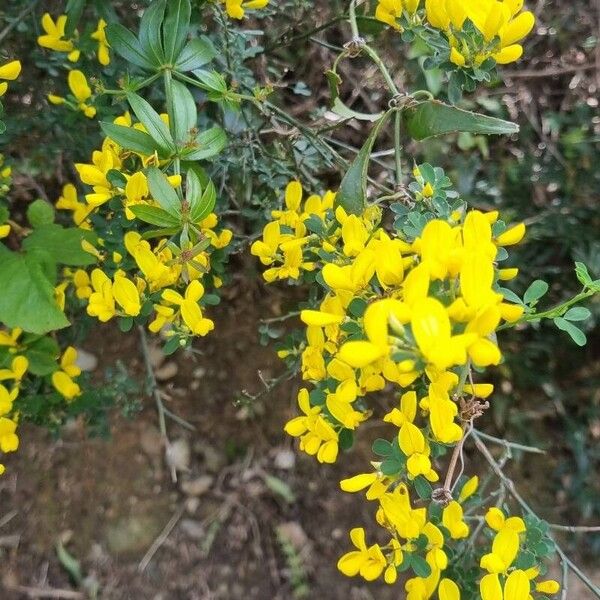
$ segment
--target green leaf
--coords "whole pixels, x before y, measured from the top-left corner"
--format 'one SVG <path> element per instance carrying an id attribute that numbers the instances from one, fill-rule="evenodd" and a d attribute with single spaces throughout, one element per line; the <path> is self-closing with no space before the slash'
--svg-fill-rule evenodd
<path id="1" fill-rule="evenodd" d="M 173 103 L 174 112 L 173 131 L 177 145 L 184 145 L 188 140 L 190 136 L 190 131 L 197 126 L 197 113 L 196 104 L 191 93 L 185 85 L 177 81 L 172 81 Z"/>
<path id="2" fill-rule="evenodd" d="M 556 317 L 553 321 L 556 326 L 561 330 L 566 332 L 578 346 L 582 347 L 586 345 L 587 341 L 586 334 L 577 327 L 570 322 L 561 317 Z"/>
<path id="3" fill-rule="evenodd" d="M 147 168 L 146 174 L 149 186 L 153 199 L 157 201 L 164 210 L 175 218 L 179 222 L 181 211 L 181 203 L 177 194 L 162 171 L 155 167 Z"/>
<path id="4" fill-rule="evenodd" d="M 588 288 L 592 282 L 592 278 L 589 273 L 587 266 L 583 263 L 579 262 L 575 262 L 575 267 L 576 275 L 581 284 Z"/>
<path id="5" fill-rule="evenodd" d="M 191 209 L 190 218 L 193 223 L 198 223 L 208 216 L 214 209 L 216 202 L 216 190 L 212 181 L 209 181 L 201 197 L 197 195 L 195 200 L 191 204 Z"/>
<path id="6" fill-rule="evenodd" d="M 374 441 L 372 445 L 372 449 L 373 453 L 379 456 L 386 457 L 392 455 L 393 452 L 392 445 L 389 441 L 384 439 L 379 438 Z"/>
<path id="7" fill-rule="evenodd" d="M 55 214 L 53 206 L 48 202 L 41 199 L 37 199 L 27 207 L 27 218 L 32 227 L 37 227 L 54 223 Z"/>
<path id="8" fill-rule="evenodd" d="M 147 70 L 155 70 L 158 65 L 154 64 L 146 54 L 141 44 L 134 34 L 119 23 L 111 23 L 106 28 L 107 38 L 112 49 L 127 61 Z"/>
<path id="9" fill-rule="evenodd" d="M 112 123 L 105 122 L 101 122 L 100 125 L 104 133 L 111 139 L 124 149 L 140 153 L 146 155 L 151 155 L 156 151 L 161 150 L 158 145 L 151 136 L 146 133 L 133 128 L 123 126 Z"/>
<path id="10" fill-rule="evenodd" d="M 159 115 L 146 100 L 134 93 L 129 93 L 127 96 L 133 111 L 138 119 L 145 127 L 148 133 L 160 148 L 166 152 L 171 153 L 175 152 L 175 147 L 174 142 L 168 127 L 162 120 Z"/>
<path id="11" fill-rule="evenodd" d="M 411 556 L 411 566 L 414 572 L 418 577 L 425 578 L 429 577 L 431 574 L 431 568 L 425 559 L 418 555 L 413 553 Z"/>
<path id="12" fill-rule="evenodd" d="M 24 353 L 29 362 L 28 370 L 33 374 L 42 377 L 50 374 L 57 370 L 57 359 L 60 354 L 60 349 L 56 341 L 50 337 L 44 336 L 33 342 L 27 344 L 27 348 Z"/>
<path id="13" fill-rule="evenodd" d="M 386 458 L 381 464 L 380 468 L 383 475 L 389 476 L 393 476 L 397 475 L 402 468 L 403 464 L 400 461 L 393 458 Z"/>
<path id="14" fill-rule="evenodd" d="M 185 44 L 189 28 L 191 12 L 190 0 L 169 0 L 167 11 L 163 24 L 164 53 L 166 61 L 172 64 L 176 63 L 181 52 Z"/>
<path id="15" fill-rule="evenodd" d="M 344 208 L 346 212 L 354 214 L 362 214 L 367 202 L 367 176 L 370 156 L 373 148 L 374 143 L 380 131 L 387 120 L 391 112 L 386 112 L 374 126 L 368 138 L 342 180 L 340 186 L 336 199 L 336 203 Z"/>
<path id="16" fill-rule="evenodd" d="M 161 28 L 163 21 L 166 4 L 166 0 L 154 0 L 145 11 L 140 22 L 139 37 L 140 44 L 144 52 L 157 67 L 164 63 L 164 53 L 162 45 L 162 35 Z"/>
<path id="17" fill-rule="evenodd" d="M 194 76 L 195 74 L 202 85 L 198 86 L 207 91 L 216 93 L 218 95 L 211 98 L 213 99 L 217 99 L 227 93 L 228 89 L 227 84 L 223 76 L 219 73 L 215 71 L 206 71 L 201 69 L 193 70 Z"/>
<path id="18" fill-rule="evenodd" d="M 189 41 L 182 50 L 175 65 L 175 70 L 181 72 L 187 72 L 192 71 L 201 67 L 212 60 L 218 54 L 209 38 L 202 36 Z"/>
<path id="19" fill-rule="evenodd" d="M 480 114 L 467 111 L 450 106 L 435 100 L 430 100 L 404 110 L 404 116 L 408 133 L 414 140 L 422 140 L 432 137 L 450 133 L 467 132 L 478 134 L 513 134 L 519 131 L 518 125 L 510 122 Z"/>
<path id="20" fill-rule="evenodd" d="M 65 34 L 67 38 L 71 38 L 78 24 L 85 6 L 86 0 L 69 0 L 65 8 L 65 13 L 67 16 L 67 23 L 65 29 Z"/>
<path id="21" fill-rule="evenodd" d="M 292 504 L 296 501 L 295 495 L 289 485 L 281 479 L 271 475 L 265 473 L 264 478 L 265 483 L 270 490 L 282 498 L 288 503 Z"/>
<path id="22" fill-rule="evenodd" d="M 81 569 L 80 562 L 73 557 L 64 547 L 61 541 L 57 541 L 56 548 L 57 558 L 63 567 L 69 574 L 74 583 L 80 584 L 83 580 Z"/>
<path id="23" fill-rule="evenodd" d="M 124 333 L 126 333 L 130 331 L 133 327 L 134 323 L 134 319 L 131 317 L 123 317 L 118 320 L 118 325 L 120 330 Z"/>
<path id="24" fill-rule="evenodd" d="M 354 118 L 358 120 L 375 122 L 383 116 L 382 112 L 375 114 L 369 114 L 355 111 L 346 106 L 339 98 L 336 98 L 331 109 L 337 115 L 345 119 L 350 119 Z"/>
<path id="25" fill-rule="evenodd" d="M 56 303 L 54 296 L 54 287 L 45 274 L 41 264 L 37 261 L 36 257 L 4 251 L 0 259 L 0 287 L 2 291 L 0 298 L 0 322 L 10 328 L 21 327 L 24 331 L 40 334 L 44 334 L 68 326 L 69 322 Z"/>
<path id="26" fill-rule="evenodd" d="M 536 302 L 546 294 L 549 288 L 549 284 L 542 280 L 534 280 L 531 284 L 526 291 L 524 295 L 523 299 L 526 304 L 530 305 Z"/>
<path id="27" fill-rule="evenodd" d="M 202 195 L 202 186 L 199 178 L 197 174 L 194 170 L 190 169 L 187 173 L 186 178 L 186 195 L 185 193 L 186 200 L 192 209 L 192 213 L 194 205 L 199 202 Z"/>
<path id="28" fill-rule="evenodd" d="M 141 204 L 131 205 L 130 209 L 138 219 L 146 223 L 160 227 L 168 228 L 180 226 L 180 221 L 173 216 L 168 212 L 162 208 L 154 206 Z"/>
<path id="29" fill-rule="evenodd" d="M 419 498 L 424 499 L 430 499 L 432 492 L 432 487 L 428 480 L 421 476 L 417 476 L 414 480 L 415 489 Z"/>
<path id="30" fill-rule="evenodd" d="M 216 155 L 221 152 L 226 145 L 227 139 L 225 132 L 219 127 L 214 127 L 199 134 L 194 141 L 194 148 L 181 154 L 187 160 L 201 160 L 209 158 Z"/>
<path id="31" fill-rule="evenodd" d="M 564 315 L 564 319 L 571 321 L 584 321 L 591 317 L 591 311 L 584 307 L 573 307 L 567 311 Z"/>
<path id="32" fill-rule="evenodd" d="M 65 228 L 56 224 L 46 224 L 35 228 L 32 233 L 24 239 L 23 246 L 27 251 L 38 250 L 47 254 L 57 263 L 70 266 L 84 266 L 96 264 L 96 257 L 82 249 L 81 243 L 84 239 L 92 243 L 96 242 L 96 235 L 92 232 L 79 228 Z"/>

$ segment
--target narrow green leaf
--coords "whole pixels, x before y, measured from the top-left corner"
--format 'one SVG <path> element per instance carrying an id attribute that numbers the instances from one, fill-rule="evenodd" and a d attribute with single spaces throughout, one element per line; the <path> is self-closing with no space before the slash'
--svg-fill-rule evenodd
<path id="1" fill-rule="evenodd" d="M 145 127 L 148 133 L 160 148 L 167 152 L 175 152 L 175 147 L 174 142 L 168 127 L 162 120 L 160 116 L 146 100 L 134 93 L 129 93 L 127 96 L 133 111 L 138 119 Z"/>
<path id="2" fill-rule="evenodd" d="M 175 140 L 178 145 L 182 145 L 187 142 L 190 136 L 190 130 L 196 127 L 197 121 L 197 113 L 196 104 L 190 90 L 182 83 L 175 80 L 171 81 L 173 96 L 174 118 L 173 128 Z"/>
<path id="3" fill-rule="evenodd" d="M 193 223 L 198 223 L 208 216 L 214 209 L 216 201 L 216 190 L 212 181 L 209 181 L 201 197 L 198 197 L 196 201 L 192 204 L 190 218 Z"/>
<path id="4" fill-rule="evenodd" d="M 154 200 L 156 200 L 164 210 L 176 219 L 178 223 L 181 213 L 181 204 L 176 192 L 171 185 L 162 171 L 155 167 L 147 168 L 146 174 L 150 191 Z"/>
<path id="5" fill-rule="evenodd" d="M 68 326 L 69 322 L 56 303 L 54 296 L 54 287 L 45 274 L 42 266 L 34 257 L 5 251 L 0 258 L 0 286 L 2 290 L 0 297 L 0 321 L 9 328 L 19 327 L 28 332 L 43 334 Z"/>
<path id="6" fill-rule="evenodd" d="M 150 135 L 142 131 L 132 128 L 106 122 L 101 122 L 100 125 L 105 135 L 111 139 L 124 149 L 140 153 L 146 155 L 150 155 L 157 151 L 162 150 Z"/>
<path id="7" fill-rule="evenodd" d="M 80 584 L 83 578 L 82 575 L 80 562 L 71 555 L 64 547 L 61 541 L 57 541 L 56 548 L 57 558 L 63 567 L 69 574 L 74 583 Z"/>
<path id="8" fill-rule="evenodd" d="M 162 65 L 164 62 L 164 53 L 162 43 L 162 32 L 161 28 L 163 21 L 166 4 L 166 0 L 154 0 L 145 11 L 140 22 L 139 39 L 142 48 L 146 55 L 157 65 Z"/>
<path id="9" fill-rule="evenodd" d="M 344 119 L 350 119 L 354 118 L 358 120 L 374 122 L 381 118 L 383 114 L 382 112 L 375 114 L 369 114 L 355 111 L 346 106 L 339 98 L 336 98 L 333 103 L 331 110 L 336 114 Z"/>
<path id="10" fill-rule="evenodd" d="M 219 127 L 214 127 L 199 134 L 194 141 L 195 148 L 191 148 L 183 153 L 183 158 L 190 161 L 207 159 L 221 152 L 226 145 L 227 139 L 225 132 Z"/>
<path id="11" fill-rule="evenodd" d="M 95 264 L 97 259 L 81 247 L 81 241 L 86 240 L 92 243 L 96 242 L 96 236 L 93 232 L 83 229 L 74 227 L 70 228 L 65 228 L 57 224 L 51 223 L 37 226 L 23 241 L 23 248 L 28 251 L 39 250 L 47 254 L 57 263 L 69 266 L 85 266 Z"/>
<path id="12" fill-rule="evenodd" d="M 227 84 L 223 76 L 219 73 L 215 71 L 208 71 L 200 69 L 193 70 L 193 72 L 201 84 L 201 88 L 219 95 L 224 95 L 228 92 Z"/>
<path id="13" fill-rule="evenodd" d="M 422 102 L 413 107 L 405 109 L 403 113 L 406 123 L 406 128 L 410 136 L 416 140 L 422 140 L 432 137 L 450 133 L 467 132 L 478 134 L 490 134 L 507 135 L 516 133 L 520 130 L 517 124 L 488 116 L 463 110 L 434 100 L 429 101 Z"/>
<path id="14" fill-rule="evenodd" d="M 192 209 L 195 205 L 200 200 L 202 193 L 202 186 L 199 178 L 195 171 L 191 169 L 187 171 L 186 180 L 186 200 Z"/>
<path id="15" fill-rule="evenodd" d="M 560 317 L 558 317 L 553 320 L 556 326 L 561 330 L 566 332 L 578 346 L 582 347 L 586 345 L 587 341 L 586 334 L 577 327 L 570 322 Z"/>
<path id="16" fill-rule="evenodd" d="M 185 44 L 189 28 L 191 12 L 190 0 L 169 0 L 166 16 L 163 23 L 163 34 L 165 59 L 171 64 L 175 64 Z"/>
<path id="17" fill-rule="evenodd" d="M 175 65 L 175 70 L 183 73 L 198 69 L 213 59 L 218 54 L 209 38 L 202 36 L 189 41 L 182 50 Z"/>
<path id="18" fill-rule="evenodd" d="M 391 113 L 387 111 L 374 126 L 369 136 L 352 164 L 342 179 L 338 193 L 336 197 L 336 203 L 344 208 L 348 213 L 357 214 L 361 214 L 366 206 L 367 202 L 367 176 L 370 157 L 375 141 L 379 133 Z"/>
<path id="19" fill-rule="evenodd" d="M 112 49 L 127 61 L 147 70 L 155 70 L 160 64 L 154 64 L 146 54 L 139 41 L 132 32 L 119 23 L 111 23 L 106 28 L 107 38 Z"/>
<path id="20" fill-rule="evenodd" d="M 165 228 L 178 227 L 181 222 L 168 212 L 162 208 L 154 206 L 141 204 L 131 205 L 130 209 L 138 219 L 152 225 Z"/>
<path id="21" fill-rule="evenodd" d="M 526 291 L 523 299 L 526 304 L 531 304 L 536 302 L 546 294 L 549 288 L 549 284 L 542 280 L 534 280 L 531 284 Z"/>
<path id="22" fill-rule="evenodd" d="M 65 29 L 65 34 L 67 38 L 71 38 L 79 22 L 87 0 L 69 0 L 65 8 L 65 13 L 67 16 L 67 23 Z"/>

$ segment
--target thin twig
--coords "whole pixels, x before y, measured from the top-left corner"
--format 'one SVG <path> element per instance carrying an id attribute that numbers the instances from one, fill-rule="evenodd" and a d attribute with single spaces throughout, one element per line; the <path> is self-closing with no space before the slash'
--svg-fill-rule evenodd
<path id="1" fill-rule="evenodd" d="M 32 0 L 29 6 L 28 6 L 20 12 L 15 19 L 0 32 L 0 44 L 8 34 L 20 23 L 22 19 L 26 17 L 29 13 L 33 11 L 38 1 L 39 0 Z"/>
<path id="2" fill-rule="evenodd" d="M 16 586 L 6 585 L 6 591 L 12 591 L 27 595 L 30 598 L 42 599 L 45 598 L 72 600 L 84 600 L 86 596 L 82 593 L 77 591 L 63 589 L 30 587 L 17 585 Z"/>
<path id="3" fill-rule="evenodd" d="M 138 565 L 138 571 L 142 572 L 145 570 L 155 554 L 164 543 L 184 513 L 185 507 L 183 503 L 173 515 L 162 531 L 152 544 Z"/>
<path id="4" fill-rule="evenodd" d="M 505 447 L 530 453 L 541 454 L 546 454 L 546 451 L 537 447 L 529 446 L 514 442 L 495 437 L 485 433 L 477 429 L 474 430 L 481 438 L 496 444 L 501 445 Z"/>

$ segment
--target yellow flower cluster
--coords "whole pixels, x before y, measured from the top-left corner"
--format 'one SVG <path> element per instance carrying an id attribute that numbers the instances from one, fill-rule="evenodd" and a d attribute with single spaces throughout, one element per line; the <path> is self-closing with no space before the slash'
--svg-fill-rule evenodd
<path id="1" fill-rule="evenodd" d="M 147 328 L 156 333 L 167 328 L 170 336 L 177 334 L 183 337 L 204 336 L 214 328 L 214 323 L 204 316 L 202 305 L 207 285 L 217 290 L 223 281 L 213 270 L 212 256 L 231 244 L 232 231 L 220 227 L 216 214 L 210 213 L 198 222 L 189 224 L 190 234 L 187 242 L 175 243 L 168 233 L 161 235 L 161 230 L 148 238 L 142 234 L 146 226 L 133 214 L 137 206 L 159 209 L 159 203 L 152 198 L 145 168 L 151 165 L 160 165 L 159 157 L 126 151 L 109 138 L 105 138 L 101 148 L 93 152 L 91 162 L 74 165 L 82 182 L 93 189 L 80 201 L 74 184 L 66 184 L 55 206 L 72 212 L 74 224 L 85 229 L 92 229 L 95 216 L 118 224 L 111 241 L 99 239 L 98 248 L 87 247 L 103 264 L 88 275 L 85 271 L 66 272 L 62 283 L 63 291 L 72 285 L 77 298 L 87 301 L 87 313 L 104 323 L 115 317 L 133 317 L 154 315 Z M 141 124 L 132 122 L 131 116 L 127 113 L 114 120 L 115 124 L 145 132 Z M 164 180 L 176 191 L 182 189 L 181 175 L 171 175 Z M 160 115 L 167 124 L 167 115 Z M 222 251 L 217 260 L 222 261 Z"/>
<path id="2" fill-rule="evenodd" d="M 477 67 L 490 58 L 500 65 L 517 61 L 523 55 L 523 47 L 518 43 L 529 34 L 536 22 L 533 13 L 523 10 L 523 0 L 424 0 L 424 11 L 420 10 L 422 0 L 379 0 L 375 12 L 376 19 L 389 25 L 399 31 L 402 31 L 401 18 L 406 17 L 405 23 L 419 26 L 426 23 L 446 37 L 450 48 L 450 61 L 458 66 Z"/>
<path id="3" fill-rule="evenodd" d="M 76 41 L 77 32 L 75 32 L 75 38 L 71 39 L 66 37 L 66 29 L 68 17 L 64 14 L 59 16 L 55 21 L 49 13 L 45 13 L 42 18 L 41 23 L 43 29 L 45 33 L 37 38 L 38 44 L 42 47 L 60 53 L 66 54 L 69 61 L 74 63 L 78 61 L 81 55 L 81 51 L 76 46 Z M 98 43 L 97 53 L 97 60 L 101 65 L 106 66 L 110 63 L 110 56 L 109 45 L 105 33 L 105 29 L 107 24 L 103 19 L 99 19 L 96 30 L 89 36 Z"/>
<path id="4" fill-rule="evenodd" d="M 406 582 L 407 599 L 429 599 L 437 590 L 440 598 L 460 600 L 459 585 L 442 574 L 448 565 L 447 544 L 470 536 L 462 505 L 477 491 L 477 477 L 466 482 L 456 500 L 450 500 L 439 515 L 412 505 L 409 492 L 439 480 L 435 459 L 460 443 L 471 420 L 483 411 L 494 386 L 472 380 L 471 367 L 480 369 L 501 363 L 502 357 L 495 335 L 500 325 L 520 320 L 524 308 L 506 301 L 499 283 L 516 277 L 518 269 L 497 267 L 509 255 L 504 248 L 519 243 L 526 232 L 523 223 L 506 226 L 495 212 L 465 211 L 463 204 L 445 219 L 428 217 L 416 237 L 383 227 L 381 209 L 369 206 L 362 215 L 349 214 L 335 202 L 334 192 L 304 199 L 300 182 L 292 181 L 286 188 L 283 209 L 273 211 L 260 239 L 250 249 L 266 267 L 265 281 L 305 279 L 319 283 L 325 292 L 317 307 L 301 311 L 300 318 L 306 326 L 306 343 L 279 351 L 282 358 L 298 357 L 303 379 L 311 384 L 298 392 L 300 415 L 287 422 L 285 432 L 299 439 L 300 449 L 324 463 L 335 462 L 341 445 L 373 412 L 367 396 L 392 384 L 400 389 L 398 405 L 390 407 L 382 420 L 396 428 L 393 440 L 380 448 L 383 459 L 372 463 L 374 470 L 340 482 L 346 492 L 366 491 L 366 498 L 378 502 L 376 521 L 392 535 L 387 545 L 367 545 L 364 529 L 356 528 L 350 533 L 355 549 L 341 558 L 337 567 L 347 575 L 373 580 L 382 575 L 387 583 L 395 583 L 399 567 L 408 561 L 417 576 Z M 498 508 L 488 513 L 488 522 L 501 536 L 480 564 L 487 574 L 482 589 L 501 581 L 521 594 L 526 585 L 513 566 L 525 528 L 522 519 L 500 519 Z M 419 168 L 414 170 L 423 203 L 432 194 L 421 181 Z M 538 573 L 526 572 L 528 586 Z M 553 584 L 542 582 L 540 588 L 550 590 Z M 485 600 L 503 598 L 489 594 Z"/>
<path id="5" fill-rule="evenodd" d="M 27 341 L 23 339 L 23 332 L 19 327 L 9 330 L 0 330 L 0 398 L 0 452 L 7 453 L 17 451 L 19 444 L 19 439 L 16 432 L 19 420 L 19 411 L 15 404 L 22 386 L 29 369 L 29 361 L 24 353 L 27 349 Z M 81 370 L 77 365 L 77 352 L 74 347 L 68 346 L 60 357 L 56 357 L 59 361 L 50 377 L 50 382 L 55 389 L 68 403 L 81 394 L 81 390 L 75 379 L 81 374 Z M 4 465 L 0 463 L 0 474 L 4 473 L 5 469 Z M 7 387 L 7 382 L 11 382 L 10 387 Z"/>
<path id="6" fill-rule="evenodd" d="M 240 19 L 244 18 L 246 10 L 255 10 L 265 8 L 268 4 L 270 0 L 223 0 L 228 16 L 234 19 Z"/>
<path id="7" fill-rule="evenodd" d="M 355 429 L 371 414 L 363 400 L 367 393 L 383 389 L 388 381 L 406 389 L 424 376 L 428 392 L 417 397 L 416 389 L 402 396 L 401 404 L 385 418 L 399 427 L 399 444 L 406 457 L 409 477 L 424 475 L 433 482 L 437 477 L 430 464 L 430 439 L 441 444 L 454 444 L 462 438 L 463 426 L 457 422 L 458 405 L 452 398 L 465 392 L 485 399 L 494 389 L 488 384 L 465 385 L 460 375 L 469 364 L 480 367 L 500 364 L 501 356 L 493 334 L 502 321 L 514 322 L 522 316 L 523 307 L 508 303 L 496 289 L 498 279 L 516 276 L 516 270 L 498 270 L 495 261 L 499 248 L 520 242 L 526 229 L 521 223 L 495 236 L 491 230 L 499 214 L 472 211 L 450 223 L 437 219 L 429 221 L 418 238 L 409 243 L 396 234 L 391 235 L 376 224 L 380 212 L 371 208 L 362 217 L 347 214 L 341 207 L 333 210 L 334 194 L 328 192 L 322 197 L 310 196 L 302 206 L 300 184 L 294 181 L 286 187 L 285 210 L 273 212 L 274 220 L 266 225 L 262 239 L 254 243 L 250 251 L 269 267 L 263 275 L 267 281 L 289 278 L 298 279 L 302 271 L 311 272 L 319 265 L 323 285 L 328 291 L 317 310 L 303 310 L 300 317 L 307 327 L 306 344 L 301 353 L 302 376 L 317 387 L 320 397 L 307 404 L 305 391 L 300 391 L 299 402 L 303 415 L 288 424 L 288 433 L 301 438 L 301 448 L 325 462 L 335 461 L 335 432 Z M 320 234 L 307 232 L 307 224 L 314 228 L 316 220 Z M 421 427 L 415 423 L 417 416 L 427 419 Z"/>
<path id="8" fill-rule="evenodd" d="M 534 14 L 528 11 L 522 12 L 523 0 L 425 0 L 427 20 L 431 26 L 443 32 L 449 42 L 451 49 L 450 60 L 458 66 L 479 66 L 490 57 L 500 64 L 507 64 L 517 60 L 523 55 L 523 49 L 519 42 L 529 34 L 535 23 Z M 467 21 L 472 24 L 479 36 L 463 35 Z"/>
<path id="9" fill-rule="evenodd" d="M 77 110 L 80 110 L 86 117 L 91 118 L 95 117 L 96 113 L 96 108 L 87 103 L 92 96 L 92 92 L 89 86 L 85 76 L 80 70 L 70 70 L 68 76 L 67 81 L 73 97 L 74 101 L 57 95 L 52 93 L 48 95 L 48 99 L 51 104 L 57 105 L 66 104 Z"/>

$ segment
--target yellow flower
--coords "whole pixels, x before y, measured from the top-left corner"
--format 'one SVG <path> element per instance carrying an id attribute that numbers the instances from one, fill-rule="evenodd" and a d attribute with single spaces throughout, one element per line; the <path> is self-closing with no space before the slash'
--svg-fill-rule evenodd
<path id="1" fill-rule="evenodd" d="M 76 62 L 79 57 L 79 51 L 75 49 L 73 41 L 64 39 L 67 20 L 67 15 L 60 15 L 55 22 L 49 14 L 45 13 L 42 18 L 41 24 L 45 34 L 38 37 L 38 44 L 43 47 L 59 52 L 68 53 L 68 57 L 71 62 Z"/>
<path id="2" fill-rule="evenodd" d="M 373 581 L 379 577 L 387 566 L 387 561 L 379 545 L 375 544 L 369 547 L 366 546 L 365 531 L 363 528 L 355 528 L 350 531 L 350 537 L 353 544 L 357 549 L 346 554 L 339 559 L 337 567 L 344 575 L 351 577 L 355 576 L 359 574 L 367 581 Z"/>
<path id="3" fill-rule="evenodd" d="M 229 17 L 236 19 L 242 19 L 245 14 L 245 10 L 261 9 L 267 6 L 270 0 L 223 0 L 226 6 L 226 10 Z"/>
<path id="4" fill-rule="evenodd" d="M 438 592 L 439 600 L 460 600 L 461 598 L 460 590 L 455 582 L 446 578 L 441 580 L 438 588 Z"/>
<path id="5" fill-rule="evenodd" d="M 4 385 L 0 384 L 0 416 L 3 416 L 11 412 L 13 405 L 13 403 L 17 396 L 19 391 L 18 387 L 14 387 L 10 392 L 7 389 Z"/>
<path id="6" fill-rule="evenodd" d="M 184 296 L 171 289 L 165 289 L 162 294 L 162 299 L 166 302 L 179 306 L 181 317 L 186 326 L 196 335 L 204 336 L 214 329 L 214 322 L 204 317 L 198 302 L 204 294 L 204 288 L 198 280 L 194 280 L 189 283 L 186 289 Z"/>
<path id="7" fill-rule="evenodd" d="M 307 388 L 302 388 L 298 394 L 298 405 L 304 416 L 296 417 L 287 422 L 284 428 L 285 432 L 294 437 L 300 437 L 300 449 L 310 455 L 316 455 L 319 462 L 326 463 L 334 463 L 338 453 L 338 436 L 334 429 L 321 415 L 321 410 L 319 406 L 311 407 L 309 395 Z"/>
<path id="8" fill-rule="evenodd" d="M 135 284 L 121 273 L 117 272 L 115 275 L 112 287 L 112 293 L 116 301 L 123 310 L 126 315 L 135 317 L 139 315 L 141 308 L 141 304 L 139 292 Z"/>
<path id="9" fill-rule="evenodd" d="M 15 60 L 0 66 L 0 80 L 5 80 L 0 83 L 0 97 L 2 97 L 6 92 L 8 88 L 8 84 L 7 81 L 14 81 L 19 75 L 21 71 L 21 64 L 19 60 Z"/>
<path id="10" fill-rule="evenodd" d="M 81 389 L 79 385 L 75 383 L 70 375 L 62 370 L 52 373 L 52 383 L 55 389 L 67 400 L 71 400 L 80 395 L 81 393 Z"/>
<path id="11" fill-rule="evenodd" d="M 526 574 L 523 570 L 514 570 L 507 578 L 503 588 L 502 588 L 498 574 L 489 574 L 483 577 L 480 583 L 480 591 L 482 600 L 529 600 L 531 588 L 530 582 Z"/>
<path id="12" fill-rule="evenodd" d="M 17 383 L 21 382 L 26 373 L 29 366 L 29 360 L 24 356 L 19 355 L 13 358 L 10 368 L 0 369 L 0 382 L 9 379 L 13 380 Z"/>
<path id="13" fill-rule="evenodd" d="M 560 585 L 557 581 L 551 580 L 541 582 L 537 583 L 535 587 L 536 591 L 541 593 L 548 594 L 552 595 L 557 593 L 560 589 Z"/>
<path id="14" fill-rule="evenodd" d="M 388 24 L 398 30 L 402 29 L 401 28 L 397 21 L 402 14 L 403 7 L 402 4 L 402 0 L 379 0 L 375 13 L 375 18 L 380 21 Z"/>
<path id="15" fill-rule="evenodd" d="M 94 291 L 90 294 L 88 301 L 87 312 L 90 316 L 95 316 L 102 322 L 106 322 L 116 315 L 116 311 L 115 302 L 112 291 L 112 282 L 104 272 L 99 269 L 93 269 L 91 276 L 91 283 Z"/>
<path id="16" fill-rule="evenodd" d="M 104 19 L 101 18 L 98 22 L 97 29 L 91 34 L 91 38 L 98 41 L 97 57 L 100 64 L 106 66 L 110 64 L 109 46 L 107 40 L 105 30 L 107 24 Z"/>
<path id="17" fill-rule="evenodd" d="M 12 420 L 6 417 L 0 417 L 0 450 L 6 453 L 16 451 L 19 445 L 19 439 L 15 432 L 16 432 L 16 423 Z"/>
<path id="18" fill-rule="evenodd" d="M 467 537 L 469 534 L 469 528 L 463 517 L 463 510 L 461 505 L 457 501 L 452 501 L 443 509 L 442 519 L 442 523 L 450 533 L 452 539 L 461 539 Z"/>
<path id="19" fill-rule="evenodd" d="M 478 488 L 479 483 L 479 479 L 476 475 L 472 477 L 466 481 L 461 490 L 459 495 L 458 502 L 462 504 L 474 494 L 475 494 Z"/>
<path id="20" fill-rule="evenodd" d="M 519 540 L 519 534 L 513 529 L 504 526 L 496 535 L 492 543 L 492 551 L 481 558 L 480 563 L 480 567 L 492 574 L 505 573 L 512 564 L 518 554 L 520 541 Z"/>

